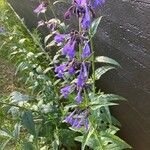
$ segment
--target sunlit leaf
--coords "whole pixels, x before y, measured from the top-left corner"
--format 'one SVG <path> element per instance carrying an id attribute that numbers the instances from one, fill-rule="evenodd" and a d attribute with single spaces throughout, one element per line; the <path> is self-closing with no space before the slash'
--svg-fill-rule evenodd
<path id="1" fill-rule="evenodd" d="M 91 25 L 90 32 L 92 38 L 96 33 L 99 25 L 102 18 L 102 16 L 98 18 L 93 21 Z"/>
<path id="2" fill-rule="evenodd" d="M 111 66 L 103 66 L 95 70 L 95 74 L 96 80 L 99 80 L 103 74 L 104 74 L 110 70 L 117 69 L 115 67 Z"/>
<path id="3" fill-rule="evenodd" d="M 31 98 L 27 95 L 25 95 L 17 91 L 15 91 L 11 93 L 10 96 L 13 103 L 15 103 L 23 101 L 27 101 Z"/>
<path id="4" fill-rule="evenodd" d="M 99 56 L 95 58 L 95 60 L 96 62 L 105 63 L 113 65 L 120 67 L 120 64 L 118 62 L 111 58 L 104 56 Z"/>

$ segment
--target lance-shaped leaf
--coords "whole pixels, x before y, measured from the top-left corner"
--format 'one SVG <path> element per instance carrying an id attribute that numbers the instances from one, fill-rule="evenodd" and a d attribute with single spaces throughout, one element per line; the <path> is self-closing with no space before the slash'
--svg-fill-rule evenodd
<path id="1" fill-rule="evenodd" d="M 104 74 L 110 70 L 117 69 L 115 67 L 111 66 L 103 66 L 95 70 L 95 74 L 96 80 L 99 80 L 103 74 Z"/>
<path id="2" fill-rule="evenodd" d="M 22 149 L 25 150 L 34 150 L 34 148 L 31 142 L 25 141 L 24 141 Z"/>
<path id="3" fill-rule="evenodd" d="M 98 103 L 90 103 L 90 106 L 92 110 L 94 110 L 98 109 L 102 107 L 110 106 L 119 105 L 117 103 L 105 102 L 100 102 Z"/>
<path id="4" fill-rule="evenodd" d="M 96 33 L 99 25 L 102 18 L 102 16 L 98 18 L 93 21 L 91 25 L 90 32 L 91 37 L 93 37 Z"/>
<path id="5" fill-rule="evenodd" d="M 113 59 L 105 56 L 99 56 L 95 58 L 95 60 L 96 62 L 105 63 L 113 65 L 120 67 L 121 67 L 119 63 Z"/>
<path id="6" fill-rule="evenodd" d="M 108 102 L 115 101 L 125 101 L 127 100 L 123 97 L 118 95 L 112 94 L 102 94 L 94 98 L 94 102 L 97 101 L 110 101 Z"/>
<path id="7" fill-rule="evenodd" d="M 93 145 L 94 142 L 91 137 L 95 129 L 93 128 L 92 128 L 83 136 L 79 136 L 75 138 L 75 140 L 81 142 L 82 144 L 81 150 L 84 150 L 86 145 L 90 147 L 93 147 L 94 143 Z"/>
<path id="8" fill-rule="evenodd" d="M 5 137 L 14 138 L 13 134 L 8 130 L 6 129 L 1 129 L 0 132 L 0 136 Z"/>
<path id="9" fill-rule="evenodd" d="M 108 143 L 105 148 L 105 150 L 111 150 L 109 149 L 114 150 L 118 150 L 127 149 L 131 149 L 131 146 L 129 145 L 124 141 L 117 136 L 107 132 L 103 132 L 102 137 L 102 139 L 104 143 Z"/>
<path id="10" fill-rule="evenodd" d="M 83 138 L 82 145 L 81 149 L 84 150 L 86 145 L 87 145 L 88 142 L 95 129 L 93 128 L 91 129 L 85 134 Z"/>
<path id="11" fill-rule="evenodd" d="M 27 128 L 27 129 L 29 132 L 31 134 L 35 136 L 36 136 L 35 125 L 33 120 L 33 116 L 31 111 L 28 111 L 24 112 L 24 113 L 22 117 L 22 122 L 25 128 Z"/>

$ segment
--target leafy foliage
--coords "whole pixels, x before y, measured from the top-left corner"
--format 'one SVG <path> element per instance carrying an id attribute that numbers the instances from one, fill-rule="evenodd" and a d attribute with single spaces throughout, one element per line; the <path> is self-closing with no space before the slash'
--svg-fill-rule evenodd
<path id="1" fill-rule="evenodd" d="M 66 73 L 65 76 L 65 80 L 59 79 L 54 72 L 55 65 L 65 62 L 67 58 L 61 57 L 61 50 L 65 43 L 60 44 L 53 40 L 56 33 L 62 33 L 66 34 L 68 26 L 56 18 L 50 20 L 58 24 L 57 30 L 50 33 L 45 37 L 44 44 L 45 48 L 41 47 L 40 38 L 37 31 L 27 36 L 17 27 L 13 34 L 7 33 L 3 36 L 13 40 L 13 44 L 11 48 L 10 60 L 16 64 L 16 75 L 19 75 L 20 84 L 25 84 L 26 90 L 18 91 L 13 91 L 8 97 L 2 97 L 1 101 L 3 112 L 2 116 L 7 116 L 11 120 L 12 126 L 6 126 L 4 124 L 0 130 L 0 135 L 3 139 L 0 144 L 0 148 L 5 149 L 12 141 L 15 148 L 27 150 L 50 149 L 54 150 L 65 149 L 69 150 L 76 149 L 80 149 L 84 150 L 88 149 L 99 150 L 118 150 L 131 148 L 128 144 L 115 135 L 119 129 L 115 125 L 120 125 L 119 122 L 110 114 L 109 106 L 118 105 L 119 100 L 126 100 L 122 97 L 114 94 L 106 94 L 101 92 L 95 93 L 91 92 L 91 90 L 84 90 L 84 102 L 78 105 L 74 103 L 75 94 L 73 94 L 74 88 L 69 96 L 67 100 L 63 98 L 60 89 L 70 82 L 75 83 L 73 76 Z M 69 112 L 79 107 L 84 110 L 86 107 L 90 111 L 89 118 L 89 130 L 86 131 L 83 126 L 81 129 L 70 127 L 64 122 L 64 119 Z M 105 56 L 100 56 L 95 58 L 95 62 L 106 64 L 96 70 L 87 81 L 90 84 L 94 85 L 93 80 L 94 73 L 96 81 L 97 80 L 108 71 L 120 67 L 120 65 L 114 60 Z M 93 21 L 89 30 L 89 38 L 91 39 L 96 33 L 102 17 L 101 17 Z M 90 56 L 83 61 L 91 61 L 91 56 Z M 56 49 L 56 52 L 52 58 L 52 50 Z M 56 5 L 56 4 L 65 1 L 57 1 L 53 4 Z M 15 37 L 19 34 L 18 38 Z M 75 73 L 79 75 L 79 72 Z M 90 85 L 88 89 L 91 89 Z M 78 117 L 82 117 L 82 115 Z"/>

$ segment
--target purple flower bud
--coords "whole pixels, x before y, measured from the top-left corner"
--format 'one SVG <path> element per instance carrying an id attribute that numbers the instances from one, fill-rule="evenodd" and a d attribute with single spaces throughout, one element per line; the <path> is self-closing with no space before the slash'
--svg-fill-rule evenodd
<path id="1" fill-rule="evenodd" d="M 69 86 L 71 85 L 67 86 L 61 89 L 61 94 L 65 97 L 63 98 L 67 98 L 71 90 L 71 86 Z"/>
<path id="2" fill-rule="evenodd" d="M 82 101 L 81 91 L 80 89 L 75 99 L 78 104 L 80 104 Z"/>
<path id="3" fill-rule="evenodd" d="M 64 41 L 65 37 L 65 35 L 63 34 L 56 34 L 54 38 L 54 40 L 58 43 L 60 43 Z"/>
<path id="4" fill-rule="evenodd" d="M 63 47 L 62 52 L 63 55 L 68 55 L 70 59 L 73 59 L 75 55 L 75 50 L 74 49 L 76 41 L 73 41 L 69 40 L 67 44 Z"/>
<path id="5" fill-rule="evenodd" d="M 88 75 L 87 68 L 84 62 L 82 63 L 83 71 L 84 79 L 87 80 L 88 79 Z"/>
<path id="6" fill-rule="evenodd" d="M 36 12 L 39 16 L 40 13 L 45 13 L 46 11 L 46 6 L 44 2 L 42 2 L 34 11 L 35 14 Z"/>
<path id="7" fill-rule="evenodd" d="M 105 0 L 95 0 L 93 6 L 94 4 L 94 8 L 96 8 L 96 7 L 105 3 Z"/>
<path id="8" fill-rule="evenodd" d="M 71 17 L 71 12 L 68 10 L 64 15 L 65 20 L 66 19 L 70 19 Z"/>
<path id="9" fill-rule="evenodd" d="M 91 20 L 90 17 L 90 11 L 88 7 L 85 8 L 85 13 L 83 17 L 81 22 L 83 29 L 89 29 L 90 27 Z"/>
<path id="10" fill-rule="evenodd" d="M 84 83 L 83 72 L 81 70 L 80 73 L 77 78 L 77 87 L 82 88 L 83 87 L 85 82 Z"/>
<path id="11" fill-rule="evenodd" d="M 89 57 L 91 53 L 90 48 L 88 43 L 86 43 L 83 49 L 82 56 L 83 59 Z"/>
<path id="12" fill-rule="evenodd" d="M 67 123 L 72 123 L 73 119 L 73 115 L 75 114 L 76 110 L 75 110 L 71 113 L 70 114 L 70 115 L 66 117 L 64 121 Z"/>
<path id="13" fill-rule="evenodd" d="M 85 82 L 88 78 L 88 75 L 86 66 L 84 62 L 83 61 L 80 72 L 77 78 L 77 87 L 82 88 L 84 86 Z"/>
<path id="14" fill-rule="evenodd" d="M 40 21 L 38 21 L 38 27 L 44 26 L 45 24 L 46 23 L 42 20 Z"/>
<path id="15" fill-rule="evenodd" d="M 78 125 L 78 115 L 75 120 L 73 122 L 72 127 L 74 127 Z"/>
<path id="16" fill-rule="evenodd" d="M 81 127 L 83 123 L 83 119 L 82 117 L 76 126 L 76 128 L 79 128 L 77 129 L 81 128 Z"/>
<path id="17" fill-rule="evenodd" d="M 75 70 L 74 67 L 70 67 L 68 70 L 69 74 L 71 75 L 75 74 Z"/>
<path id="18" fill-rule="evenodd" d="M 55 69 L 55 73 L 56 72 L 58 77 L 61 78 L 64 76 L 64 72 L 66 67 L 66 64 L 61 64 L 61 65 L 56 67 Z"/>

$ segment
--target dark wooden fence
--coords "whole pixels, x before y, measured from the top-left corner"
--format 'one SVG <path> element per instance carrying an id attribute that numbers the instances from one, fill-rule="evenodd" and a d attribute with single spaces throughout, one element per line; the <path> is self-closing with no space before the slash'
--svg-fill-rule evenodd
<path id="1" fill-rule="evenodd" d="M 106 4 L 101 8 L 97 9 L 97 16 L 102 15 L 104 16 L 95 39 L 95 45 L 96 55 L 103 55 L 108 56 L 113 58 L 119 62 L 123 68 L 117 71 L 113 71 L 106 74 L 97 84 L 97 86 L 107 92 L 115 93 L 123 96 L 127 98 L 128 102 L 121 103 L 120 106 L 113 107 L 112 111 L 115 116 L 119 119 L 122 125 L 121 131 L 119 133 L 120 136 L 133 146 L 133 149 L 138 150 L 150 150 L 150 0 L 107 0 Z M 14 9 L 19 15 L 22 18 L 24 18 L 25 23 L 30 30 L 36 27 L 37 23 L 37 19 L 35 14 L 33 14 L 33 10 L 37 4 L 35 1 L 23 0 L 8 0 Z M 62 3 L 57 5 L 55 11 L 57 14 L 58 18 L 63 19 L 63 13 L 68 7 Z M 74 18 L 71 20 L 75 27 L 76 22 Z M 52 18 L 52 11 L 47 14 Z M 42 35 L 46 34 L 44 30 Z"/>

